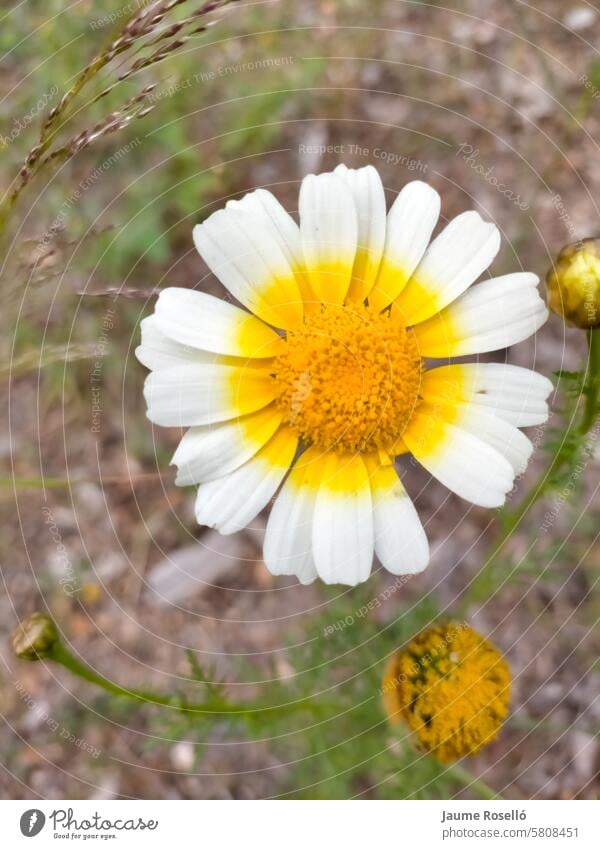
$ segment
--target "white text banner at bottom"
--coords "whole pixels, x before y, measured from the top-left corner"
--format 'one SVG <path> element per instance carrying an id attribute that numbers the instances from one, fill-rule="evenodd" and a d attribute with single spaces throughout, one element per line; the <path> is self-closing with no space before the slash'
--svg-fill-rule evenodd
<path id="1" fill-rule="evenodd" d="M 557 849 L 594 849 L 599 845 L 598 826 L 600 803 L 593 801 L 359 801 L 172 801 L 117 800 L 103 801 L 0 801 L 0 824 L 3 847 L 29 847 L 58 846 L 73 843 L 122 847 L 166 847 L 166 840 L 185 845 L 197 842 L 226 847 L 242 846 L 246 849 L 301 849 L 340 846 L 344 849 L 361 849 L 379 842 L 388 844 L 391 836 L 397 845 L 410 845 L 411 838 L 428 849 L 436 847 L 529 847 L 542 846 Z"/>

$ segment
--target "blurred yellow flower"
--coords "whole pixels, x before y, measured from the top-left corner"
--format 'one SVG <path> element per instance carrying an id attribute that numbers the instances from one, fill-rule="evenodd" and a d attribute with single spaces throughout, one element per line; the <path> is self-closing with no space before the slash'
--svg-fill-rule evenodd
<path id="1" fill-rule="evenodd" d="M 552 310 L 573 326 L 583 329 L 589 329 L 600 327 L 600 238 L 588 238 L 564 247 L 559 254 L 555 264 L 547 274 L 548 303 Z"/>
<path id="2" fill-rule="evenodd" d="M 511 678 L 509 668 L 500 652 L 487 640 L 465 623 L 452 622 L 434 626 L 417 635 L 404 650 L 398 652 L 390 659 L 385 670 L 382 691 L 384 706 L 392 722 L 405 721 L 418 739 L 420 746 L 443 762 L 451 762 L 476 752 L 496 738 L 508 712 Z"/>

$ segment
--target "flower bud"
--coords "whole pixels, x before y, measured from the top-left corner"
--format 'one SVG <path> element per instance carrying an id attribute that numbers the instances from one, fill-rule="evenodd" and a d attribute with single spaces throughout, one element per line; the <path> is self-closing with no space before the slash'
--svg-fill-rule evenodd
<path id="1" fill-rule="evenodd" d="M 600 238 L 587 238 L 566 246 L 560 251 L 555 264 L 549 271 L 547 275 L 548 304 L 552 310 L 563 318 L 567 323 L 582 329 L 590 329 L 600 327 Z"/>
<path id="2" fill-rule="evenodd" d="M 34 661 L 50 656 L 54 648 L 59 641 L 59 635 L 55 624 L 49 616 L 40 612 L 35 612 L 18 625 L 12 635 L 12 647 L 14 652 L 19 659 Z"/>

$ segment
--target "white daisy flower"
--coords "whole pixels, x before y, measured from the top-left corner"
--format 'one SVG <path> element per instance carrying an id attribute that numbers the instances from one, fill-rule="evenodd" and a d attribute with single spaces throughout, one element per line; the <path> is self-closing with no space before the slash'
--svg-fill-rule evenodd
<path id="1" fill-rule="evenodd" d="M 383 184 L 373 166 L 352 170 L 340 164 L 333 173 L 306 176 L 300 188 L 299 227 L 270 192 L 260 189 L 229 203 L 193 229 L 194 244 L 209 267 L 243 308 L 198 291 L 170 287 L 159 294 L 154 314 L 144 320 L 137 358 L 152 371 L 144 384 L 149 419 L 157 425 L 188 428 L 173 457 L 179 485 L 198 485 L 196 520 L 229 535 L 245 527 L 274 499 L 264 541 L 264 559 L 272 574 L 296 575 L 299 580 L 355 585 L 369 578 L 374 554 L 392 574 L 423 571 L 429 559 L 428 542 L 420 520 L 394 466 L 394 456 L 408 452 L 451 491 L 478 506 L 499 507 L 529 460 L 533 444 L 519 429 L 546 421 L 550 381 L 533 371 L 503 363 L 430 364 L 431 358 L 446 360 L 505 348 L 531 336 L 548 317 L 533 274 L 519 272 L 473 284 L 492 262 L 501 244 L 498 229 L 471 210 L 457 216 L 430 242 L 440 211 L 440 195 L 426 183 L 414 180 L 402 189 L 387 214 Z"/>

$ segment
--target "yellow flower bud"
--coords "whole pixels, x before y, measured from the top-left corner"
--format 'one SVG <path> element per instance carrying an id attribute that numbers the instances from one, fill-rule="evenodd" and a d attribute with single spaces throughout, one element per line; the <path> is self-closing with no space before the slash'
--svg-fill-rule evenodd
<path id="1" fill-rule="evenodd" d="M 382 691 L 384 707 L 392 722 L 406 722 L 418 741 L 420 748 L 435 755 L 441 762 L 451 762 L 476 752 L 496 738 L 508 712 L 511 678 L 509 669 L 500 652 L 488 641 L 465 623 L 450 622 L 429 628 L 417 635 L 405 649 L 396 653 L 388 663 L 384 675 Z"/>
<path id="2" fill-rule="evenodd" d="M 600 238 L 587 238 L 564 247 L 559 254 L 554 267 L 549 270 L 547 277 L 548 303 L 551 309 L 571 325 L 583 329 L 589 329 L 600 327 Z"/>
<path id="3" fill-rule="evenodd" d="M 60 638 L 55 624 L 49 616 L 39 612 L 32 614 L 17 626 L 12 635 L 12 647 L 14 652 L 19 659 L 34 661 L 50 656 Z"/>

